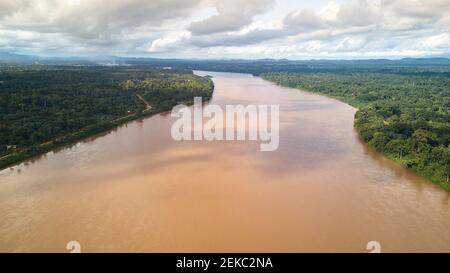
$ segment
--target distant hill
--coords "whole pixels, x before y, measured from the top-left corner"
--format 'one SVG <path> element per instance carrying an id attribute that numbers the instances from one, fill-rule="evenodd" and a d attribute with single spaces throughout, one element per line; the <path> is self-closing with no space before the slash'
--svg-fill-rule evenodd
<path id="1" fill-rule="evenodd" d="M 30 55 L 24 55 L 16 54 L 5 52 L 0 52 L 0 63 L 33 63 L 39 60 L 39 57 L 34 56 Z"/>
<path id="2" fill-rule="evenodd" d="M 166 59 L 146 57 L 121 57 L 113 56 L 81 57 L 74 56 L 66 57 L 43 57 L 32 55 L 27 55 L 4 52 L 0 52 L 0 63 L 33 63 L 38 62 L 44 64 L 54 64 L 59 65 L 79 64 L 84 65 L 88 64 L 109 65 L 142 65 L 165 66 L 171 66 L 187 68 L 192 67 L 208 65 L 209 66 L 213 64 L 218 66 L 223 65 L 235 65 L 240 64 L 260 66 L 260 65 L 279 66 L 292 66 L 294 67 L 324 65 L 328 66 L 332 65 L 345 66 L 376 66 L 380 65 L 385 67 L 406 66 L 450 66 L 450 59 L 446 58 L 406 58 L 394 60 L 386 59 L 341 60 L 318 59 L 312 60 L 266 59 L 207 59 Z"/>

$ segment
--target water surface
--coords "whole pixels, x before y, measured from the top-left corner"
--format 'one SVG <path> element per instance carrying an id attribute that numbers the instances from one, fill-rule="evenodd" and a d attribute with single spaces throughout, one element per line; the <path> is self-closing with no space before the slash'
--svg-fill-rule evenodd
<path id="1" fill-rule="evenodd" d="M 210 252 L 256 252 L 349 251 L 366 252 L 366 243 L 375 239 L 381 243 L 382 251 L 450 251 L 450 194 L 368 149 L 359 139 L 353 128 L 354 108 L 332 99 L 296 90 L 276 86 L 259 78 L 244 74 L 197 72 L 202 75 L 213 75 L 216 88 L 211 102 L 218 105 L 235 104 L 280 104 L 280 146 L 276 152 L 259 152 L 259 142 L 210 142 L 204 141 L 174 142 L 169 134 L 173 120 L 168 113 L 129 123 L 111 132 L 0 172 L 0 251 L 52 251 L 65 252 L 66 242 L 75 240 L 81 243 L 82 251 Z"/>

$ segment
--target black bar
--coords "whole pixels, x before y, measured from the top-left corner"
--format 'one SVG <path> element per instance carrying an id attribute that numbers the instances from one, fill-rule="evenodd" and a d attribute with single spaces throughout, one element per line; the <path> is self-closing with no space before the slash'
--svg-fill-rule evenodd
<path id="1" fill-rule="evenodd" d="M 191 254 L 178 253 L 174 254 L 87 254 L 0 254 L 0 263 L 3 268 L 13 268 L 17 270 L 29 268 L 35 271 L 42 269 L 46 271 L 53 270 L 61 272 L 67 270 L 83 272 L 97 268 L 103 272 L 109 270 L 131 272 L 137 271 L 142 272 L 317 272 L 335 272 L 339 270 L 355 270 L 359 272 L 372 271 L 383 272 L 392 270 L 394 265 L 400 267 L 403 273 L 407 270 L 423 270 L 429 273 L 433 267 L 443 268 L 439 271 L 448 272 L 448 261 L 450 261 L 450 254 L 297 254 L 263 253 L 239 253 L 209 254 L 205 253 Z"/>

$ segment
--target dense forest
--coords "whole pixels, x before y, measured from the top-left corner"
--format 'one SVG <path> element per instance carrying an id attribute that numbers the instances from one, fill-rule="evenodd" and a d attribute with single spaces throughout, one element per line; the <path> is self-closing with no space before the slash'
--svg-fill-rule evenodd
<path id="1" fill-rule="evenodd" d="M 5 65 L 0 67 L 0 168 L 82 138 L 114 127 L 129 120 L 167 110 L 180 102 L 186 103 L 193 102 L 193 96 L 201 96 L 206 100 L 212 96 L 213 84 L 209 78 L 196 76 L 191 71 L 181 70 L 164 70 L 147 67 L 120 66 L 116 67 L 96 66 L 79 66 Z"/>
<path id="2" fill-rule="evenodd" d="M 359 108 L 355 117 L 355 126 L 363 140 L 377 150 L 419 174 L 450 190 L 449 178 L 450 174 L 450 78 L 441 76 L 413 75 L 401 75 L 394 73 L 355 72 L 351 73 L 299 73 L 274 72 L 262 74 L 261 76 L 280 85 L 312 91 L 339 99 Z"/>
<path id="3" fill-rule="evenodd" d="M 319 73 L 347 74 L 354 73 L 374 73 L 393 74 L 415 76 L 431 76 L 450 77 L 450 59 L 442 58 L 407 58 L 399 60 L 378 59 L 360 60 L 291 60 L 283 59 L 279 60 L 271 59 L 247 60 L 188 60 L 166 59 L 132 58 L 117 58 L 115 62 L 127 64 L 139 65 L 149 65 L 155 67 L 175 67 L 181 69 L 211 71 L 233 72 L 242 73 L 250 73 L 257 76 L 264 73 L 275 72 Z"/>

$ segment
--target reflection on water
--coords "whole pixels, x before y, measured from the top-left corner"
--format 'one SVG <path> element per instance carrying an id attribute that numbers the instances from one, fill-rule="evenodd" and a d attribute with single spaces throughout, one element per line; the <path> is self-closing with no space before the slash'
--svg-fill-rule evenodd
<path id="1" fill-rule="evenodd" d="M 383 251 L 450 251 L 450 194 L 377 154 L 361 143 L 353 128 L 354 109 L 347 105 L 325 97 L 276 86 L 259 78 L 241 74 L 198 72 L 213 75 L 216 87 L 213 104 L 280 104 L 280 146 L 277 152 L 259 152 L 259 143 L 247 141 L 231 142 L 174 142 L 170 136 L 171 116 L 164 114 L 129 123 L 107 134 L 95 137 L 35 160 L 0 172 L 0 251 L 65 251 L 66 242 L 75 240 L 80 242 L 83 251 L 140 251 L 159 252 L 186 251 L 190 252 L 219 251 L 295 252 L 300 251 L 366 251 L 367 241 L 380 241 Z"/>

